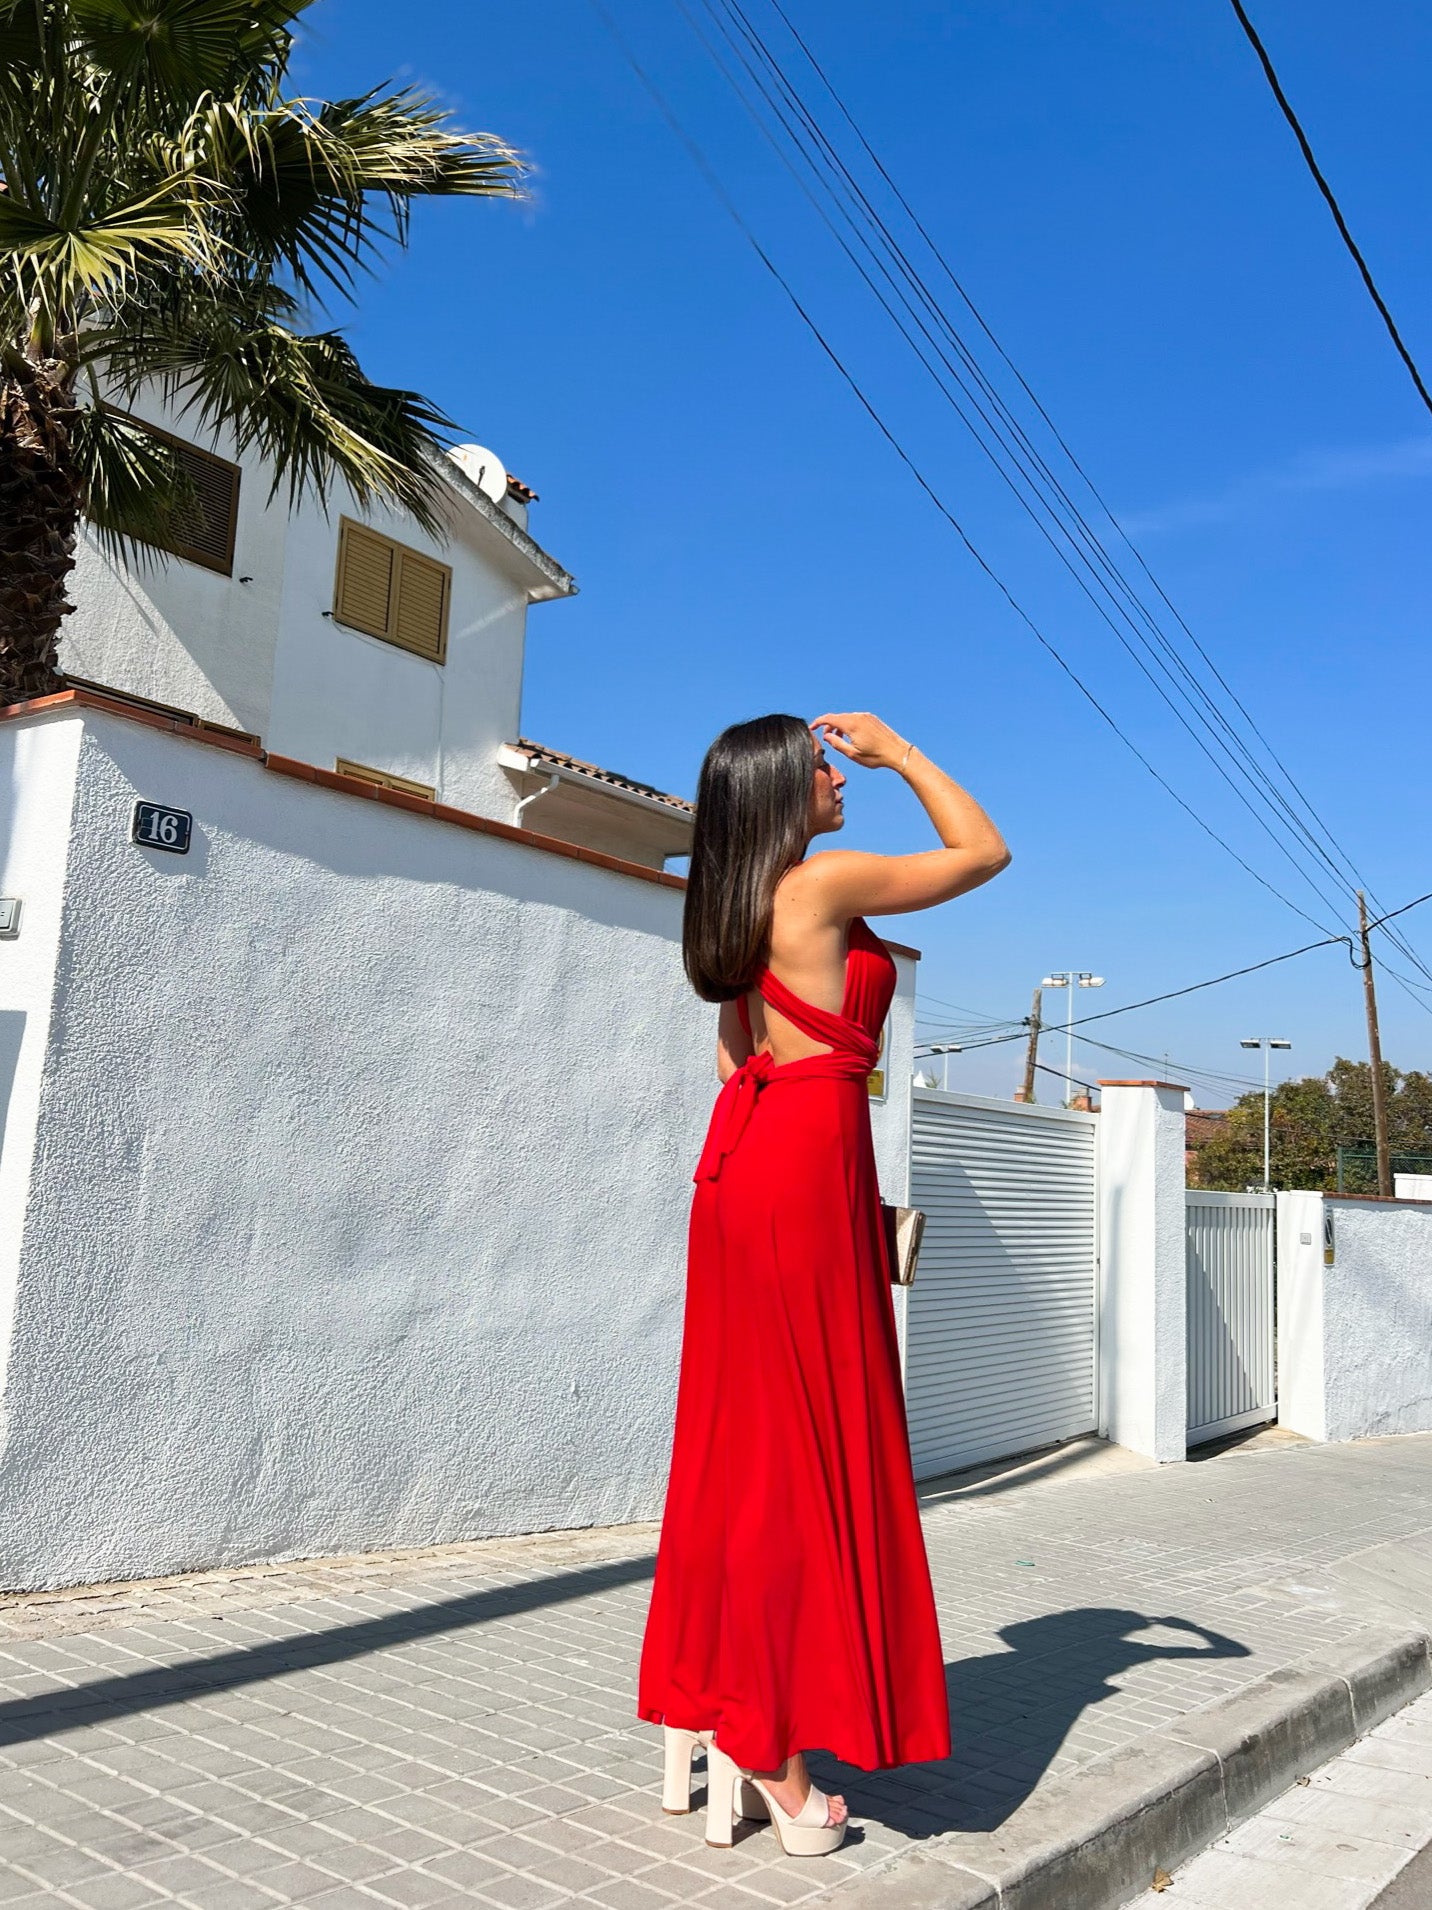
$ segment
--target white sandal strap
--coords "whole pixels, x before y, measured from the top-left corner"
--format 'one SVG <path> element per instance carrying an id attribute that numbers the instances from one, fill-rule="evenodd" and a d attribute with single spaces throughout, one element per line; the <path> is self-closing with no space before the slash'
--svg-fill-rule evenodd
<path id="1" fill-rule="evenodd" d="M 830 1814 L 828 1797 L 811 1783 L 807 1797 L 800 1810 L 790 1821 L 803 1827 L 822 1828 L 831 1828 L 829 1821 Z"/>

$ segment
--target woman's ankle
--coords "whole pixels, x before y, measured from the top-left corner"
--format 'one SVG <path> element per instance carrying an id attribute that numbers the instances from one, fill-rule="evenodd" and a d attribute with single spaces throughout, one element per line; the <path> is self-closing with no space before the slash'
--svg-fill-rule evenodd
<path id="1" fill-rule="evenodd" d="M 784 1760 L 775 1770 L 751 1773 L 767 1784 L 784 1787 L 789 1782 L 801 1783 L 805 1776 L 802 1754 L 796 1753 Z"/>

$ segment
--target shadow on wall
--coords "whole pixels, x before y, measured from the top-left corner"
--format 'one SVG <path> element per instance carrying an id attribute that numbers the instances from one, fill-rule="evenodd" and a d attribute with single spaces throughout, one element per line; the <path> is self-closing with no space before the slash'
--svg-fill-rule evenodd
<path id="1" fill-rule="evenodd" d="M 879 1775 L 839 1766 L 824 1757 L 811 1760 L 821 1787 L 843 1791 L 857 1816 L 872 1817 L 907 1836 L 921 1838 L 953 1831 L 991 1831 L 1003 1824 L 1036 1787 L 1084 1710 L 1116 1694 L 1122 1673 L 1152 1662 L 1237 1659 L 1250 1656 L 1249 1647 L 1189 1620 L 1117 1608 L 1073 1608 L 1005 1626 L 997 1635 L 1008 1649 L 945 1666 L 952 1730 L 952 1758 L 902 1769 L 899 1782 L 886 1789 Z M 1154 1628 L 1178 1631 L 1201 1641 L 1186 1646 L 1139 1639 L 1131 1634 Z"/>
<path id="2" fill-rule="evenodd" d="M 76 592 L 79 613 L 60 634 L 60 667 L 171 703 L 180 702 L 206 717 L 250 729 L 263 728 L 271 696 L 277 617 L 262 615 L 265 602 L 276 609 L 281 594 L 282 569 L 272 578 L 261 576 L 255 591 L 229 575 L 136 544 L 122 561 L 107 554 L 90 531 L 82 535 L 78 557 L 82 571 Z M 255 683 L 256 659 L 251 641 L 234 642 L 236 613 L 241 637 L 262 629 L 266 648 Z M 245 542 L 244 504 L 240 502 L 239 540 Z M 187 659 L 175 681 L 176 649 Z M 233 573 L 242 571 L 245 564 L 235 560 Z"/>

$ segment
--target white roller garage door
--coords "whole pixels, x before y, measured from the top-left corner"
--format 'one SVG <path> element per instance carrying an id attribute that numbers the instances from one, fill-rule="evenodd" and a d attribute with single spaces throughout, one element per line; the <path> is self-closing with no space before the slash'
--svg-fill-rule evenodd
<path id="1" fill-rule="evenodd" d="M 914 1091 L 910 1198 L 928 1214 L 917 1279 L 909 1294 L 906 1339 L 906 1388 L 915 1476 L 922 1478 L 1091 1432 L 1097 1424 L 1095 1115 L 926 1090 Z"/>

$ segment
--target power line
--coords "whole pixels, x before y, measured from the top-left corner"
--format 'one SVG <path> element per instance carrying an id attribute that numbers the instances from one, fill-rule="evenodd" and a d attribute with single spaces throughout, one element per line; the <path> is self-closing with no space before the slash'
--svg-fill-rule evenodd
<path id="1" fill-rule="evenodd" d="M 992 1023 L 1000 1019 L 993 1016 L 988 1013 L 965 1004 L 958 1004 L 948 999 L 922 993 L 918 996 L 921 1001 L 929 1002 L 935 1005 L 980 1018 Z"/>
<path id="2" fill-rule="evenodd" d="M 1411 377 L 1422 402 L 1432 413 L 1432 397 L 1359 248 L 1354 240 L 1337 200 L 1313 153 L 1310 143 L 1283 89 L 1267 52 L 1240 0 L 1231 0 L 1234 12 L 1257 56 L 1272 92 L 1297 141 L 1303 157 L 1331 213 L 1339 233 L 1360 274 L 1366 289 L 1383 321 L 1394 346 Z"/>
<path id="3" fill-rule="evenodd" d="M 822 191 L 1001 447 L 1083 566 L 1143 647 L 1149 647 L 1120 596 L 1147 625 L 1164 656 L 1148 652 L 1249 786 L 1315 855 L 1342 890 L 1348 881 L 1321 842 L 1256 759 L 1129 583 L 989 379 L 737 0 L 701 0 L 702 6 Z M 936 262 L 1020 385 L 1061 449 L 1203 661 L 1354 882 L 1366 888 L 1365 881 L 1170 599 L 978 309 L 862 131 L 810 48 L 777 0 L 769 0 L 776 14 Z M 677 4 L 707 53 L 868 287 L 1095 608 L 1199 747 L 1300 875 L 1321 895 L 1313 880 L 1251 805 L 1152 676 L 977 428 L 800 176 L 682 0 Z M 952 345 L 962 365 L 1017 442 L 1013 445 L 942 349 L 879 255 L 882 250 Z M 1388 931 L 1409 961 L 1432 982 L 1432 971 L 1394 931 Z M 1078 528 L 1076 537 L 1042 489 L 1046 482 Z M 781 98 L 775 98 L 751 59 L 768 72 Z M 854 216 L 840 198 L 843 191 L 856 208 Z M 864 226 L 879 234 L 873 245 Z M 833 190 L 821 167 L 837 181 Z"/>
<path id="4" fill-rule="evenodd" d="M 1261 1091 L 1262 1082 L 1254 1078 L 1196 1066 L 1167 1056 L 1156 1056 L 1131 1050 L 1084 1036 L 1082 1040 L 1085 1045 L 1143 1064 L 1169 1067 L 1193 1081 L 1216 1088 L 1221 1092 L 1232 1090 L 1239 1092 Z"/>
<path id="5" fill-rule="evenodd" d="M 1033 1065 L 1038 1071 L 1050 1074 L 1062 1081 L 1069 1080 L 1085 1090 L 1086 1094 L 1092 1095 L 1095 1091 L 1098 1084 L 1085 1081 L 1076 1076 L 1070 1075 L 1066 1077 L 1064 1070 L 1036 1061 Z"/>
<path id="6" fill-rule="evenodd" d="M 1208 979 L 1113 1009 L 1101 1011 L 1066 1022 L 1045 1024 L 1051 1030 L 1081 1027 L 1109 1018 L 1189 995 L 1282 963 L 1323 947 L 1343 944 L 1353 966 L 1360 969 L 1361 963 L 1353 956 L 1351 936 L 1330 936 Z M 1432 890 L 1367 923 L 1369 931 L 1432 900 Z M 1025 1017 L 1018 1031 L 969 1044 L 969 1050 L 1025 1039 L 1029 1019 Z"/>
<path id="7" fill-rule="evenodd" d="M 944 380 L 899 313 L 857 257 L 682 0 L 676 3 L 699 43 L 876 300 L 1095 611 L 1217 773 L 1299 875 L 1336 914 L 1338 906 L 1324 894 L 1188 720 L 1138 651 L 1143 649 L 1256 796 L 1322 860 L 1340 885 L 1341 873 L 1261 768 L 1128 582 L 988 379 L 736 0 L 700 0 L 700 4 L 816 182 L 943 366 L 1000 448 L 996 451 Z M 1012 445 L 907 297 L 880 255 L 894 260 L 900 274 L 952 344 L 960 360 L 1018 441 Z M 800 125 L 794 123 L 723 20 L 723 15 L 771 77 Z M 842 190 L 857 207 L 855 217 L 841 201 Z M 1000 453 L 1011 459 L 1019 481 L 1006 468 Z M 821 167 L 837 179 L 833 190 Z M 862 225 L 879 234 L 873 244 Z M 1147 624 L 1153 643 L 1138 625 Z M 1128 626 L 1132 642 L 1115 618 Z M 1072 531 L 1060 509 L 1073 519 Z M 1051 503 L 1046 483 L 1058 500 Z"/>
<path id="8" fill-rule="evenodd" d="M 1372 920 L 1367 925 L 1369 929 L 1381 927 L 1388 921 L 1396 918 L 1432 899 L 1432 890 L 1406 903 Z"/>
<path id="9" fill-rule="evenodd" d="M 1267 968 L 1288 961 L 1318 948 L 1335 945 L 1347 945 L 1351 958 L 1351 937 L 1330 936 L 1320 940 L 1209 979 L 1123 1006 L 1057 1024 L 1059 1030 L 1070 1027 L 1078 1028 L 1091 1023 L 1182 997 Z M 970 1048 L 980 1048 L 1026 1038 L 1022 1033 L 998 1036 L 970 1044 Z M 1048 1026 L 1053 1030 L 1057 1025 L 1052 1023 Z"/>
<path id="10" fill-rule="evenodd" d="M 1079 676 L 1064 657 L 1023 608 L 1003 580 L 995 571 L 976 546 L 962 525 L 882 417 L 853 373 L 842 359 L 760 241 L 749 226 L 716 173 L 704 152 L 683 126 L 651 76 L 644 69 L 600 2 L 600 0 L 592 0 L 593 7 L 639 82 L 642 85 L 673 133 L 692 159 L 693 163 L 696 165 L 711 189 L 766 270 L 771 275 L 800 319 L 877 428 L 916 480 L 935 506 L 959 537 L 976 564 L 996 587 L 1019 619 L 1124 744 L 1125 746 L 1167 793 L 1207 836 L 1207 835 L 1237 862 L 1241 868 L 1269 892 L 1314 926 L 1324 927 L 1293 902 L 1255 869 L 1196 811 L 1187 803 L 1153 765 Z M 841 171 L 845 174 L 845 177 L 850 181 L 861 202 L 866 207 L 869 216 L 887 240 L 889 246 L 900 260 L 910 282 L 920 291 L 923 300 L 938 317 L 944 328 L 951 335 L 964 360 L 994 404 L 1020 439 L 1028 447 L 1039 471 L 1045 475 L 1052 486 L 1071 512 L 1086 538 L 1101 557 L 1102 566 L 1117 578 L 1121 588 L 1123 589 L 1126 595 L 1130 596 L 1131 601 L 1135 603 L 1135 606 L 1139 609 L 1140 613 L 1148 623 L 1163 647 L 1203 701 L 1212 715 L 1232 739 L 1237 751 L 1242 752 L 1243 762 L 1237 762 L 1236 759 L 1230 754 L 1230 760 L 1233 760 L 1240 774 L 1250 779 L 1250 787 L 1255 786 L 1251 778 L 1248 765 L 1254 774 L 1266 786 L 1266 791 L 1259 790 L 1260 799 L 1275 806 L 1275 813 L 1281 811 L 1284 818 L 1294 829 L 1295 835 L 1301 837 L 1340 884 L 1345 880 L 1317 839 L 1313 835 L 1282 794 L 1269 780 L 1267 773 L 1256 762 L 1222 713 L 1203 687 L 1192 674 L 1160 630 L 1146 608 L 1139 603 L 1133 594 L 1126 580 L 1117 572 L 1117 567 L 1114 566 L 1059 483 L 1027 438 L 1017 420 L 968 354 L 948 320 L 933 301 L 880 220 L 878 214 L 874 213 L 873 208 L 870 208 L 868 200 L 866 200 L 858 187 L 840 161 L 837 154 L 835 160 L 841 167 Z M 1314 823 L 1320 828 L 1348 869 L 1353 869 L 1350 859 L 1345 855 L 1181 617 L 1173 608 L 1157 581 L 1152 577 L 1152 573 L 1149 570 L 1147 564 L 1123 532 L 1111 513 L 1049 420 L 1045 412 L 1023 379 L 1019 377 L 1017 370 L 1014 372 L 1021 385 L 1034 402 L 1034 404 L 1067 456 L 1133 552 L 1155 588 L 1217 678 L 1253 732 L 1292 788 Z M 846 254 L 850 257 L 853 264 L 857 267 L 868 286 L 878 296 L 887 313 L 895 321 L 908 341 L 932 375 L 939 382 L 937 373 L 920 351 L 908 332 L 863 268 L 860 266 L 859 261 L 854 259 L 853 255 L 850 253 L 850 249 L 841 240 L 842 248 L 845 250 Z M 1270 834 L 1280 852 L 1285 854 L 1303 879 L 1309 881 L 1315 890 L 1327 902 L 1327 897 L 1317 888 L 1317 884 L 1312 882 L 1312 878 L 1308 874 L 1288 851 L 1285 845 L 1275 836 L 1272 835 L 1272 831 L 1268 830 L 1266 822 L 1259 818 L 1247 802 L 1247 799 L 1229 782 L 1251 813 L 1255 814 L 1255 819 L 1259 820 L 1261 826 Z M 1389 936 L 1393 937 L 1406 956 L 1425 974 L 1432 978 L 1432 972 L 1401 939 L 1399 933 L 1388 929 Z M 1031 478 L 1027 465 L 1018 464 L 1022 478 L 1034 487 L 1041 506 L 1048 511 L 1054 512 L 1048 501 L 1048 498 L 1038 488 L 1038 479 Z M 978 402 L 974 401 L 981 417 L 1002 445 L 1006 452 L 1010 451 L 1008 440 L 1000 434 Z M 761 87 L 762 96 L 767 101 L 768 107 L 777 112 L 778 117 L 790 136 L 795 137 L 788 122 L 773 103 L 768 90 Z M 980 438 L 968 417 L 945 389 L 942 383 L 940 387 L 973 434 Z M 963 389 L 967 389 L 959 379 L 959 374 L 955 371 L 955 368 L 950 364 L 950 361 L 939 351 L 938 345 L 930 340 L 947 369 L 949 370 L 952 376 L 956 378 L 957 382 L 961 382 Z M 776 0 L 771 1 L 780 17 L 810 58 L 808 51 L 794 32 Z M 1001 353 L 1002 358 L 1015 369 L 984 321 L 980 319 L 983 328 Z M 1327 945 L 1334 941 L 1346 941 L 1348 938 L 1343 936 L 1329 935 L 1322 942 L 1306 945 L 1307 948 Z M 722 0 L 744 22 L 746 17 L 740 13 L 740 9 L 734 4 L 734 0 Z M 808 113 L 804 114 L 828 150 L 834 150 L 829 148 L 829 142 L 824 140 L 818 129 L 811 120 Z M 760 124 L 759 115 L 755 114 L 748 101 L 741 95 L 747 109 Z M 990 1036 L 990 1039 L 1019 1039 L 1021 1035 Z M 1221 765 L 1216 762 L 1210 755 L 1210 759 L 1215 761 L 1215 767 L 1219 769 L 1219 772 L 1227 782 L 1229 780 Z M 1059 524 L 1062 535 L 1073 538 L 1066 525 Z M 1207 726 L 1208 720 L 1201 711 L 1194 711 L 1200 721 Z M 1102 589 L 1108 590 L 1108 586 L 1104 583 L 1103 579 L 1098 577 L 1097 574 L 1091 571 Z M 1219 747 L 1228 753 L 1228 745 L 1215 735 L 1215 740 L 1218 742 Z M 1405 992 L 1410 992 L 1403 978 L 1397 976 L 1395 971 L 1389 971 L 1404 986 Z M 928 235 L 924 234 L 924 229 L 919 226 L 918 221 L 915 221 L 917 228 L 934 250 L 932 242 L 928 240 Z M 1077 551 L 1078 556 L 1088 567 L 1089 560 L 1083 551 Z M 811 164 L 809 153 L 802 149 L 802 157 L 807 165 Z M 907 311 L 912 311 L 908 301 L 901 294 L 901 302 Z M 837 97 L 837 103 L 848 120 L 849 114 L 838 99 L 838 96 L 835 96 L 832 91 L 832 96 Z M 709 14 L 711 12 L 711 0 L 701 0 Z M 879 166 L 878 160 L 875 162 L 884 178 L 888 181 L 889 175 L 885 173 L 883 166 Z M 1166 703 L 1170 700 L 1156 683 L 1155 686 Z M 711 49 L 705 39 L 705 36 L 697 33 L 703 45 L 707 46 L 708 53 Z M 1179 694 L 1187 696 L 1188 692 L 1182 689 L 1182 687 L 1175 682 L 1175 688 L 1178 690 Z M 945 262 L 940 258 L 941 264 L 951 278 L 954 278 Z M 1206 755 L 1209 753 L 1199 738 L 1194 738 Z M 988 445 L 983 440 L 979 440 L 984 450 L 993 457 L 993 454 L 989 452 Z M 1100 611 L 1106 622 L 1110 622 L 1110 627 L 1115 629 L 1106 612 Z M 1121 615 L 1124 615 L 1127 621 L 1127 612 L 1123 610 L 1123 607 L 1116 603 L 1116 608 L 1119 609 Z M 1115 630 L 1116 633 L 1127 649 L 1129 647 L 1121 633 Z M 959 289 L 962 297 L 965 298 L 965 302 L 970 303 L 963 291 L 963 288 L 958 286 L 958 282 L 954 281 Z M 998 460 L 994 460 L 1008 483 L 1010 481 L 1003 468 L 998 466 Z M 746 71 L 751 74 L 750 62 L 742 61 Z M 888 283 L 893 283 L 882 266 L 882 274 Z M 1393 911 L 1384 920 L 1392 918 L 1392 916 L 1404 912 L 1402 910 Z M 1020 495 L 1027 511 L 1030 507 L 1016 488 L 1016 495 Z M 849 221 L 849 214 L 841 207 L 842 217 Z M 874 156 L 866 141 L 863 140 L 863 136 L 860 136 L 867 150 Z M 825 214 L 821 211 L 822 218 L 824 219 L 827 226 L 831 225 Z M 1190 728 L 1180 714 L 1179 719 L 1182 722 L 1185 729 Z M 920 326 L 925 337 L 930 338 L 928 330 Z M 732 44 L 729 34 L 724 34 L 728 45 Z M 1162 662 L 1158 665 L 1167 672 L 1167 665 Z M 1085 594 L 1090 594 L 1081 579 L 1081 588 L 1085 588 Z M 762 46 L 757 35 L 755 41 L 752 43 Z M 683 13 L 686 13 L 686 17 L 691 21 L 685 7 L 682 8 Z M 807 197 L 810 198 L 809 192 L 801 183 Z M 1136 631 L 1141 642 L 1147 641 Z M 725 75 L 734 86 L 735 82 L 730 80 L 729 72 Z M 1195 986 L 1213 985 L 1213 983 L 1197 984 Z M 725 72 L 724 66 L 717 60 L 718 65 Z M 753 81 L 759 85 L 755 75 L 752 74 Z M 1107 1014 L 1126 1011 L 1105 1011 Z M 766 137 L 771 137 L 763 126 L 762 129 L 766 133 Z M 1304 950 L 1292 951 L 1290 953 L 1302 953 Z M 1157 997 L 1154 1000 L 1166 999 L 1168 997 Z M 823 75 L 819 75 L 828 88 L 828 82 L 824 82 Z M 797 107 L 801 104 L 795 95 Z M 1085 1019 L 1097 1019 L 1102 1017 L 1087 1017 Z M 1231 977 L 1215 978 L 1216 979 L 1231 979 Z M 1141 1006 L 1150 1004 L 1134 1004 L 1134 1006 Z M 988 1045 L 988 1041 L 977 1045 Z M 1147 669 L 1144 669 L 1144 674 L 1148 675 Z M 902 205 L 907 203 L 901 198 Z M 1287 959 L 1287 957 L 1273 958 L 1278 959 Z M 1239 973 L 1252 971 L 1234 971 Z M 868 248 L 869 241 L 864 241 Z M 1170 676 L 1170 681 L 1174 681 L 1173 677 Z M 768 50 L 765 50 L 769 60 Z M 1193 735 L 1192 730 L 1189 730 L 1190 735 Z M 1175 992 L 1190 992 L 1190 991 L 1175 991 Z M 1411 996 L 1412 999 L 1417 999 L 1416 996 Z M 911 312 L 918 319 L 918 315 Z"/>
<path id="11" fill-rule="evenodd" d="M 685 128 L 656 82 L 640 63 L 601 0 L 589 1 L 635 76 L 732 221 L 874 425 L 957 536 L 979 568 L 1000 593 L 1019 620 L 1145 770 L 1206 836 L 1220 846 L 1253 880 L 1312 926 L 1324 927 L 1260 873 L 1172 787 L 1035 622 L 975 544 L 958 519 L 872 402 L 746 221 L 701 148 Z"/>
<path id="12" fill-rule="evenodd" d="M 939 268 L 1029 400 L 1060 449 L 1136 561 L 1140 569 L 1306 811 L 1331 842 L 1356 882 L 1372 894 L 1258 725 L 1162 587 L 1141 552 L 1058 429 L 1057 425 L 999 340 L 941 250 L 859 126 L 846 103 L 779 0 L 770 0 L 771 6 Z M 1432 973 L 1406 949 L 1413 962 L 1432 979 Z"/>

